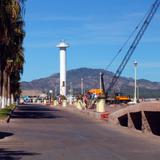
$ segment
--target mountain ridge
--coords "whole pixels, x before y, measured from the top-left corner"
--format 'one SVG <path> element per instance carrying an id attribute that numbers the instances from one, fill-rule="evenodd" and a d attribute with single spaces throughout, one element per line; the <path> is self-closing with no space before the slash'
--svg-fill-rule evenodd
<path id="1" fill-rule="evenodd" d="M 112 72 L 102 69 L 87 68 L 83 67 L 85 68 L 72 69 L 67 71 L 67 89 L 68 91 L 70 87 L 72 84 L 73 89 L 76 93 L 80 92 L 80 87 L 81 79 L 83 77 L 85 90 L 87 90 L 93 88 L 99 88 L 99 75 L 101 71 L 104 75 L 104 78 L 105 88 L 108 88 L 110 82 L 114 74 Z M 21 82 L 21 86 L 22 90 L 38 90 L 42 92 L 46 92 L 51 89 L 57 92 L 58 94 L 59 82 L 59 73 L 55 73 L 50 76 L 37 79 L 33 80 L 29 82 Z M 160 97 L 160 82 L 154 82 L 144 79 L 140 79 L 136 81 L 142 93 L 140 94 L 145 97 L 145 95 L 147 95 L 146 97 Z M 134 79 L 132 78 L 120 77 L 117 84 L 118 84 L 116 88 L 114 89 L 124 92 L 124 93 L 133 95 L 134 87 Z"/>

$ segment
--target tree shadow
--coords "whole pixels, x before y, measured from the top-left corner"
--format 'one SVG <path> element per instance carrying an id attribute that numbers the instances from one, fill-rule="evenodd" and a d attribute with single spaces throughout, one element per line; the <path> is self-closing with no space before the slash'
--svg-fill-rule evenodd
<path id="1" fill-rule="evenodd" d="M 63 117 L 54 114 L 56 110 L 57 112 L 58 110 L 51 108 L 39 105 L 21 105 L 23 106 L 18 106 L 14 112 L 12 113 L 11 117 L 12 119 L 16 118 L 25 119 L 50 119 L 61 118 Z"/>
<path id="2" fill-rule="evenodd" d="M 21 157 L 28 156 L 33 156 L 40 155 L 40 153 L 36 153 L 23 151 L 15 151 L 7 149 L 0 149 L 0 160 L 19 160 L 23 158 Z"/>
<path id="3" fill-rule="evenodd" d="M 14 134 L 13 133 L 5 132 L 0 132 L 0 139 L 2 139 L 6 137 L 13 136 Z"/>
<path id="4" fill-rule="evenodd" d="M 29 111 L 27 112 L 14 112 L 11 116 L 12 119 L 16 118 L 17 120 L 17 118 L 22 119 L 46 119 L 44 118 L 48 119 L 63 118 L 60 116 L 54 115 L 53 113 L 45 112 L 33 112 Z"/>
<path id="5" fill-rule="evenodd" d="M 17 109 L 20 111 L 60 111 L 60 110 L 46 106 L 36 105 L 33 106 L 28 104 L 24 104 L 26 105 L 21 105 L 17 106 Z"/>

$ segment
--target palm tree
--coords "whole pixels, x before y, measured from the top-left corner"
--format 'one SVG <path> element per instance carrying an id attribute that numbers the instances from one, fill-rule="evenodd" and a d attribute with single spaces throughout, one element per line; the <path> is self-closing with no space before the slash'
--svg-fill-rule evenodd
<path id="1" fill-rule="evenodd" d="M 1 64 L 0 62 L 1 68 L 1 91 L 2 103 L 2 107 L 4 107 L 6 103 L 6 98 L 7 78 L 6 70 L 7 68 L 7 61 L 9 54 L 8 55 L 9 41 L 9 30 L 11 23 L 11 1 L 6 1 L 2 0 L 0 4 L 0 18 L 1 22 L 2 22 L 0 27 L 1 33 L 1 44 L 0 48 L 1 58 Z"/>
<path id="2" fill-rule="evenodd" d="M 21 15 L 18 15 L 17 19 L 16 20 L 13 24 L 13 28 L 12 33 L 10 44 L 11 52 L 13 52 L 12 56 L 10 57 L 13 61 L 11 68 L 9 68 L 8 77 L 8 105 L 10 104 L 11 94 L 12 92 L 12 94 L 15 98 L 17 94 L 18 96 L 20 92 L 19 82 L 20 78 L 20 74 L 23 73 L 24 56 L 23 51 L 23 46 L 22 48 L 23 41 L 25 34 L 23 29 L 24 23 Z M 9 89 L 12 87 L 12 90 Z M 11 83 L 12 85 L 9 84 Z"/>
<path id="3" fill-rule="evenodd" d="M 23 26 L 24 23 L 22 14 L 23 10 L 23 4 L 24 0 L 18 0 L 20 1 L 14 0 L 1 0 L 0 3 L 0 21 L 2 22 L 0 25 L 0 38 L 1 36 L 0 43 L 0 61 L 1 59 L 0 66 L 0 77 L 1 75 L 0 84 L 0 96 L 2 100 L 2 102 L 1 107 L 4 108 L 8 101 L 8 105 L 10 104 L 11 90 L 10 88 L 17 88 L 15 87 L 20 79 L 20 74 L 21 74 L 23 70 L 24 58 L 22 46 L 23 42 L 24 35 Z M 12 89 L 12 94 L 13 94 L 19 90 L 19 87 L 15 90 Z M 14 73 L 16 77 L 13 76 Z M 12 78 L 14 77 L 15 79 Z"/>

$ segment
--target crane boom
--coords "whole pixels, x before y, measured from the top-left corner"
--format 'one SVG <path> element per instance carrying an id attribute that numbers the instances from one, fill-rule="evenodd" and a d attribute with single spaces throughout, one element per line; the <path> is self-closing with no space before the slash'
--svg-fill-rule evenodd
<path id="1" fill-rule="evenodd" d="M 109 86 L 107 90 L 107 92 L 111 91 L 114 86 L 119 78 L 126 65 L 133 53 L 140 41 L 152 19 L 160 5 L 160 0 L 156 0 L 151 8 L 150 12 L 149 12 L 144 21 L 141 27 L 132 43 L 125 56 L 122 61 L 113 77 Z"/>

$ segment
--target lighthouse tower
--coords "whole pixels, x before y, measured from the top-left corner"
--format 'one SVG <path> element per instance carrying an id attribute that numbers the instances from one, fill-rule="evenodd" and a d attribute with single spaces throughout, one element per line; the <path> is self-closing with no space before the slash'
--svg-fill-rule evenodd
<path id="1" fill-rule="evenodd" d="M 66 96 L 66 48 L 70 47 L 69 46 L 69 44 L 64 41 L 61 41 L 60 43 L 55 46 L 60 49 L 60 94 Z"/>

